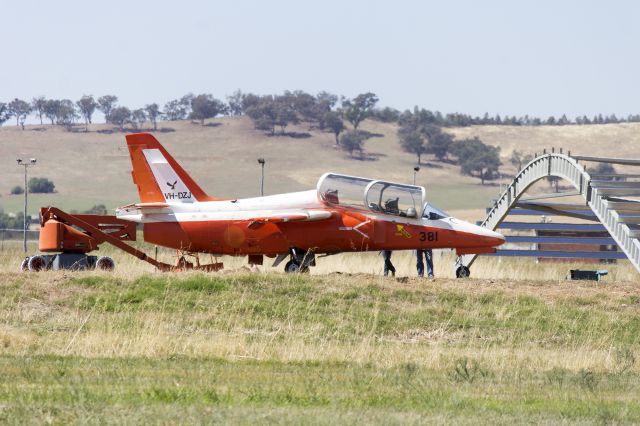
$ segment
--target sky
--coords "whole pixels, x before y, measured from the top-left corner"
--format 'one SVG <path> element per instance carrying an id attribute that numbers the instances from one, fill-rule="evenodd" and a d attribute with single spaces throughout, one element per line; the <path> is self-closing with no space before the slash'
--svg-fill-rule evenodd
<path id="1" fill-rule="evenodd" d="M 640 2 L 619 0 L 601 1 L 512 1 L 420 1 L 332 0 L 134 1 L 8 0 L 0 2 L 0 102 L 38 97 L 79 99 L 83 94 L 119 96 L 120 104 L 134 109 L 155 101 L 160 104 L 188 93 L 210 93 L 222 99 L 236 90 L 265 94 L 300 89 L 314 94 L 322 90 L 351 97 L 368 90 L 377 94 L 381 104 L 402 110 L 416 106 L 444 112 L 529 116 L 614 114 L 621 116 L 640 113 Z"/>

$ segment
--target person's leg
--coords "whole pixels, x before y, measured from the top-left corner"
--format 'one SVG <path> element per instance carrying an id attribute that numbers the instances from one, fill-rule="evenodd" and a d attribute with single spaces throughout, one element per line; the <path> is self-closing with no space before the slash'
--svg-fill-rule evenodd
<path id="1" fill-rule="evenodd" d="M 391 252 L 387 250 L 383 250 L 382 253 L 384 261 L 384 276 L 387 276 L 389 272 L 390 256 L 390 254 Z"/>
<path id="2" fill-rule="evenodd" d="M 419 249 L 417 250 L 416 251 L 417 261 L 416 265 L 417 271 L 419 277 L 423 277 L 424 275 L 423 250 Z"/>
<path id="3" fill-rule="evenodd" d="M 391 256 L 392 252 L 389 250 L 385 250 L 384 252 L 383 250 L 384 262 L 384 275 L 387 276 L 389 272 L 394 276 L 396 271 L 394 266 L 391 261 Z"/>
<path id="4" fill-rule="evenodd" d="M 427 269 L 427 274 L 429 278 L 430 278 L 434 277 L 433 264 L 433 254 L 431 249 L 429 249 L 425 251 L 425 258 Z"/>

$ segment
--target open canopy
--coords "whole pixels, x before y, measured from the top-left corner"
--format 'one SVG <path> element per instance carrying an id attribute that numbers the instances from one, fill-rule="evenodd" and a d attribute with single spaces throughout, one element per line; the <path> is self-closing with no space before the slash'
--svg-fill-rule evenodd
<path id="1" fill-rule="evenodd" d="M 424 187 L 384 181 L 331 173 L 326 173 L 320 179 L 317 186 L 319 196 L 325 203 L 361 210 L 399 216 L 416 218 L 421 217 L 425 198 L 425 192 Z"/>

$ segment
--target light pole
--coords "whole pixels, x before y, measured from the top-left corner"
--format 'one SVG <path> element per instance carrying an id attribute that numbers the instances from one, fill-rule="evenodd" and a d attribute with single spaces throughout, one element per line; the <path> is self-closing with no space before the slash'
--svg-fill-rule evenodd
<path id="1" fill-rule="evenodd" d="M 264 158 L 258 158 L 257 160 L 258 162 L 261 166 L 261 178 L 260 193 L 262 197 L 264 194 L 264 171 L 265 163 L 266 163 Z"/>
<path id="2" fill-rule="evenodd" d="M 27 251 L 27 205 L 28 197 L 27 174 L 27 167 L 36 165 L 36 159 L 32 158 L 28 161 L 23 161 L 20 157 L 16 160 L 18 165 L 24 167 L 24 212 L 23 235 L 23 247 L 25 254 Z"/>
<path id="3" fill-rule="evenodd" d="M 418 166 L 416 166 L 412 169 L 414 170 L 413 177 L 413 183 L 415 186 L 416 182 L 416 173 L 420 171 L 420 167 Z"/>

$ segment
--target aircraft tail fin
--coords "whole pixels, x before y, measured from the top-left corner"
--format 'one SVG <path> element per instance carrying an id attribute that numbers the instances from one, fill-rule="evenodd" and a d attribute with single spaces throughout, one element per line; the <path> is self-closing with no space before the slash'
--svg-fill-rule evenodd
<path id="1" fill-rule="evenodd" d="M 133 167 L 132 173 L 133 181 L 137 185 L 141 203 L 188 203 L 217 200 L 216 198 L 209 197 L 205 193 L 174 159 L 158 141 L 154 136 L 148 133 L 126 134 L 126 139 Z"/>

